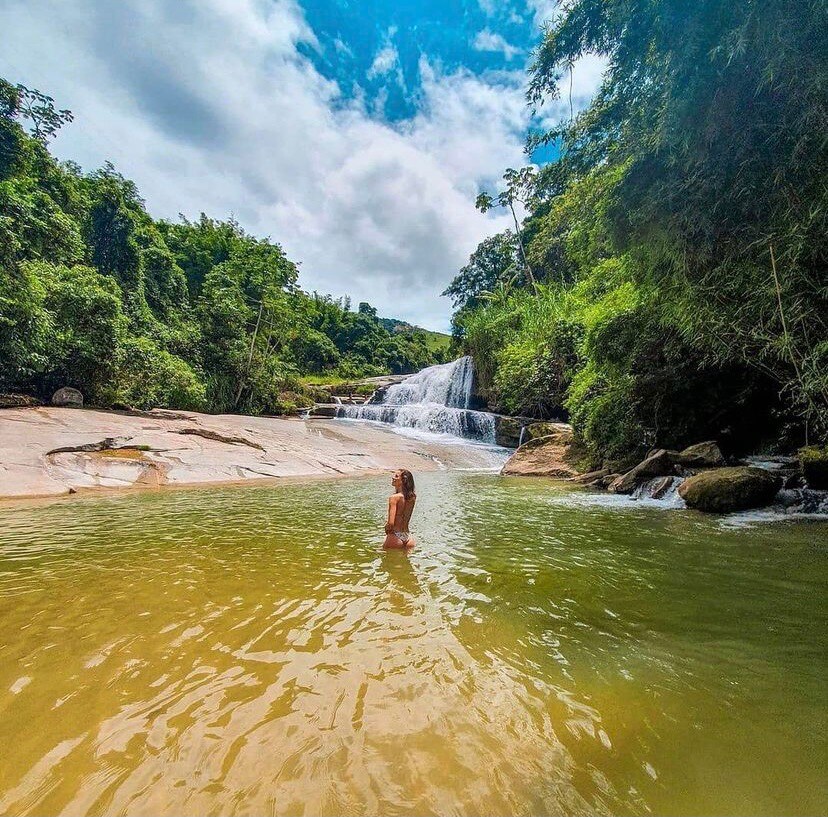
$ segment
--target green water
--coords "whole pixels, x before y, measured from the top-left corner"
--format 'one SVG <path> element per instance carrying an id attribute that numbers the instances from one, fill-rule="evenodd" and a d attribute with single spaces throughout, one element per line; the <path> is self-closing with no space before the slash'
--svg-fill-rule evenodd
<path id="1" fill-rule="evenodd" d="M 421 541 L 414 553 L 380 552 L 387 479 L 144 493 L 0 507 L 0 814 L 71 814 L 819 814 L 828 812 L 826 721 L 828 524 L 790 521 L 739 527 L 689 512 L 596 504 L 545 481 L 508 480 L 488 475 L 437 473 L 420 476 L 413 528 Z"/>

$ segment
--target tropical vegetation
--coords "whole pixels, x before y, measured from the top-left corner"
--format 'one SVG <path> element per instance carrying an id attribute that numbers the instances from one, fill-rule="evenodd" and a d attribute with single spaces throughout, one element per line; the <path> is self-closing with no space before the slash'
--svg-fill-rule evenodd
<path id="1" fill-rule="evenodd" d="M 526 216 L 512 230 L 484 241 L 445 292 L 455 303 L 454 331 L 457 344 L 476 358 L 482 391 L 494 409 L 538 417 L 568 416 L 595 462 L 627 461 L 655 446 L 677 446 L 714 436 L 733 449 L 825 442 L 828 431 L 828 11 L 823 0 L 570 0 L 544 34 L 530 71 L 529 99 L 538 108 L 569 93 L 573 65 L 584 56 L 600 54 L 607 64 L 601 89 L 587 108 L 553 129 L 531 135 L 528 151 L 544 143 L 558 148 L 561 158 L 539 169 L 506 172 L 504 191 L 478 199 L 479 208 L 524 203 Z"/>
<path id="2" fill-rule="evenodd" d="M 89 174 L 73 163 L 56 161 L 47 148 L 48 142 L 73 116 L 43 93 L 0 80 L 0 391 L 18 391 L 46 399 L 60 386 L 76 387 L 90 403 L 102 406 L 169 407 L 225 412 L 280 413 L 311 402 L 315 392 L 307 383 L 413 371 L 444 359 L 448 349 L 436 342 L 436 335 L 410 326 L 384 325 L 373 307 L 363 302 L 352 312 L 350 302 L 300 290 L 297 266 L 276 242 L 248 235 L 233 219 L 155 220 L 149 215 L 135 185 L 109 164 Z"/>

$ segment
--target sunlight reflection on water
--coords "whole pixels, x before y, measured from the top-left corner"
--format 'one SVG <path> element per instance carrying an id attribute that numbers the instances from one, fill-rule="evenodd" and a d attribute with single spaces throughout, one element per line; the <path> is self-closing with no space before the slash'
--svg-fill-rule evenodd
<path id="1" fill-rule="evenodd" d="M 545 482 L 457 472 L 418 476 L 417 549 L 411 554 L 379 550 L 387 490 L 386 479 L 148 493 L 0 506 L 0 710 L 0 741 L 15 749 L 0 756 L 0 813 L 528 814 L 824 812 L 826 621 L 825 527 L 798 521 L 741 531 L 689 512 L 584 504 L 579 493 Z"/>

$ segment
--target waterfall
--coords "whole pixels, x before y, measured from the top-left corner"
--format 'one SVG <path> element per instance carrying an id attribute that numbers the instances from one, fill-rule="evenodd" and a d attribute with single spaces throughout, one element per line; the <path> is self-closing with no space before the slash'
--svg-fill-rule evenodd
<path id="1" fill-rule="evenodd" d="M 491 443 L 495 442 L 495 421 L 493 415 L 486 412 L 472 410 L 474 370 L 472 358 L 467 356 L 450 363 L 429 367 L 397 384 L 389 386 L 379 399 L 360 406 L 343 406 L 337 410 L 337 417 L 378 421 L 405 428 L 469 438 Z"/>

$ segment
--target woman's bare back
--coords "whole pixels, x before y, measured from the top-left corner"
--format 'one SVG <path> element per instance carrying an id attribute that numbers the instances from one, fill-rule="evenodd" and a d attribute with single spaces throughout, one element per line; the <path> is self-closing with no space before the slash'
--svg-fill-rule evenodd
<path id="1" fill-rule="evenodd" d="M 401 501 L 397 512 L 398 518 L 395 524 L 395 530 L 408 533 L 410 520 L 416 501 L 416 497 L 412 497 L 407 500 L 402 494 L 397 494 Z"/>
<path id="2" fill-rule="evenodd" d="M 416 540 L 409 530 L 409 523 L 416 501 L 413 497 L 406 500 L 402 494 L 394 494 L 389 501 L 389 521 L 386 527 L 386 536 L 382 547 L 389 548 L 402 548 L 409 549 L 414 547 Z"/>
<path id="3" fill-rule="evenodd" d="M 408 471 L 400 470 L 393 473 L 392 482 L 396 492 L 389 497 L 388 510 L 388 515 L 385 527 L 386 536 L 383 546 L 387 548 L 410 548 L 414 546 L 415 540 L 409 529 L 410 521 L 416 501 L 416 495 L 413 490 L 413 479 Z M 408 491 L 403 485 L 402 475 L 406 475 L 409 485 Z"/>

